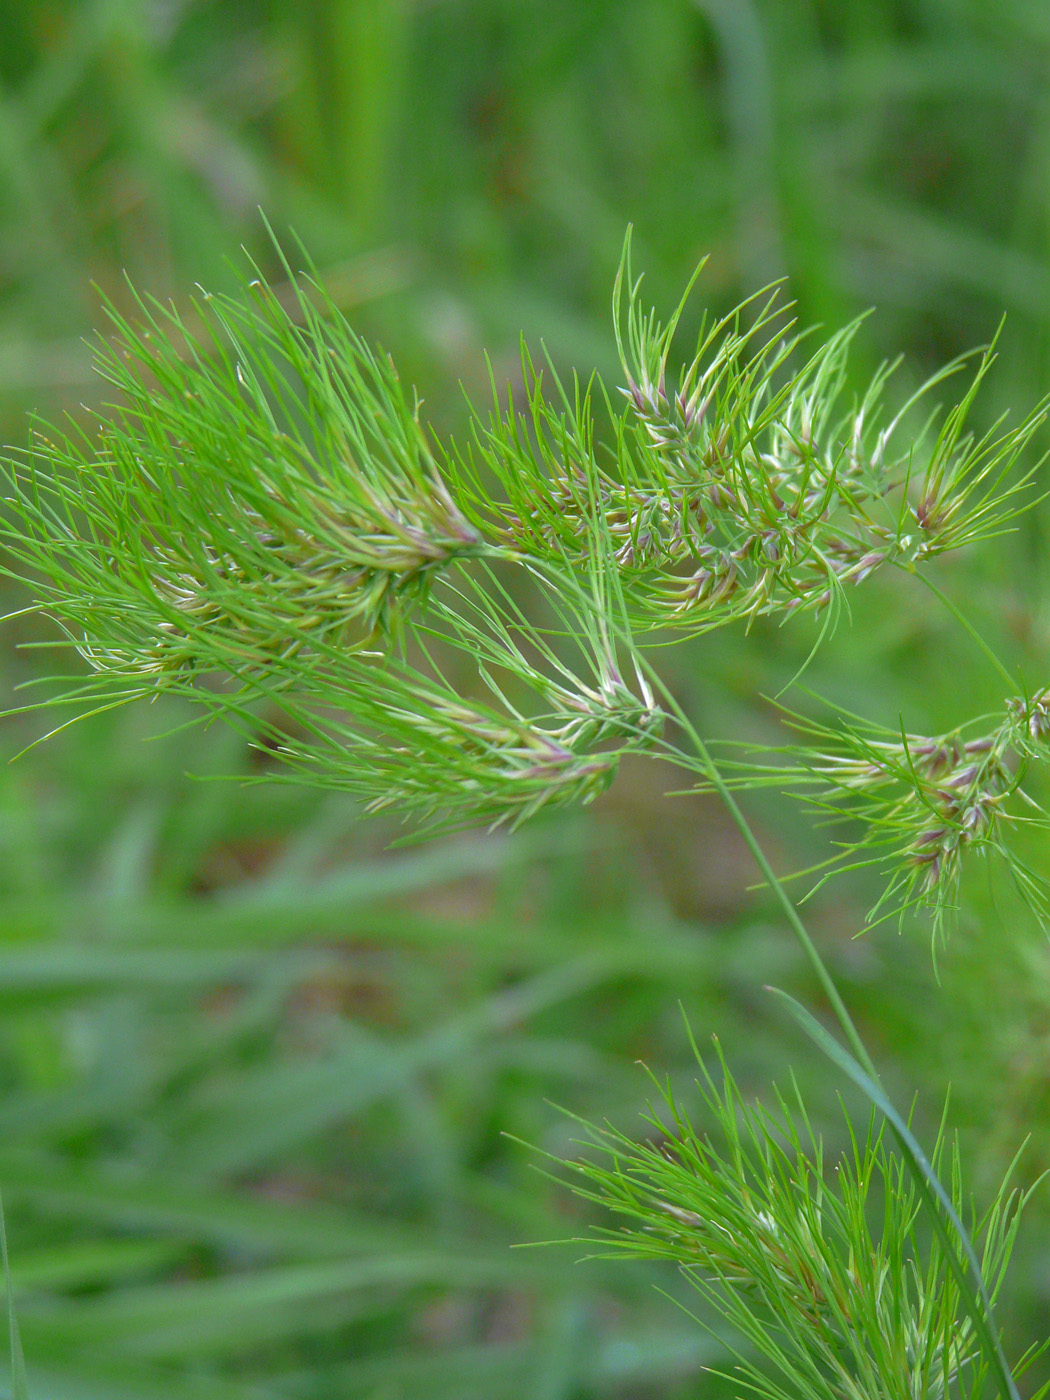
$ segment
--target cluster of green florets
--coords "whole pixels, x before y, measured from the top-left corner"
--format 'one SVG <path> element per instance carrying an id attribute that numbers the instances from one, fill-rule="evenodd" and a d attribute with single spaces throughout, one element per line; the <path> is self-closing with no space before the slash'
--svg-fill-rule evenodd
<path id="1" fill-rule="evenodd" d="M 696 352 L 673 384 L 669 364 L 682 305 L 666 326 L 642 310 L 627 258 L 616 286 L 617 333 L 624 378 L 619 406 L 595 384 L 569 392 L 525 356 L 526 412 L 498 403 L 467 454 L 436 442 L 389 360 L 370 350 L 315 288 L 305 283 L 289 304 L 255 278 L 240 298 L 202 296 L 189 318 L 143 302 L 138 326 L 114 314 L 115 339 L 101 347 L 98 367 L 122 397 L 86 434 L 38 434 L 29 455 L 10 464 L 11 512 L 3 537 L 16 561 L 35 570 L 38 600 L 94 672 L 72 697 L 100 703 L 174 690 L 268 729 L 265 746 L 303 776 L 359 792 L 373 807 L 406 806 L 462 820 L 497 821 L 599 792 L 630 748 L 662 752 L 661 718 L 638 657 L 650 633 L 685 635 L 760 616 L 820 610 L 892 563 L 909 568 L 1002 528 L 1020 506 L 1014 465 L 1041 416 L 977 440 L 965 428 L 968 408 L 989 361 L 940 427 L 911 432 L 908 411 L 939 375 L 889 420 L 882 405 L 892 366 L 882 368 L 860 400 L 847 400 L 848 354 L 856 325 L 809 349 L 770 296 L 702 328 Z M 1010 780 L 987 755 L 965 781 L 966 764 L 939 776 L 908 751 L 865 780 L 867 811 L 893 826 L 904 876 L 927 892 L 951 885 L 964 849 L 991 841 Z M 922 815 L 897 808 L 884 794 L 907 777 Z"/>

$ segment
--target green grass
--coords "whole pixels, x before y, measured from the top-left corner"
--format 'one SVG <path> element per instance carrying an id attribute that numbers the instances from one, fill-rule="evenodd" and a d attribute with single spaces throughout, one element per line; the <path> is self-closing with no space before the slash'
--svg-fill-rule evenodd
<path id="1" fill-rule="evenodd" d="M 634 1135 L 649 1090 L 636 1059 L 667 1075 L 688 1108 L 692 1065 L 678 1002 L 701 1041 L 716 1031 L 745 1094 L 764 1094 L 790 1061 L 830 1143 L 842 1133 L 835 1080 L 756 989 L 755 969 L 813 1004 L 818 994 L 717 809 L 699 797 L 665 803 L 651 774 L 631 767 L 594 808 L 517 834 L 388 853 L 396 827 L 362 824 L 348 800 L 188 777 L 251 770 L 238 740 L 218 730 L 149 741 L 186 718 L 163 707 L 99 719 L 28 754 L 0 776 L 0 1169 L 18 1312 L 34 1400 L 343 1400 L 636 1400 L 729 1394 L 702 1372 L 726 1359 L 653 1285 L 694 1303 L 672 1272 L 509 1246 L 583 1232 L 582 1206 L 544 1180 L 506 1133 L 564 1155 L 574 1133 L 549 1100 Z M 1008 311 L 991 405 L 1023 408 L 1045 390 L 1050 326 L 1045 122 L 1050 29 L 1040 7 L 1012 0 L 988 12 L 960 3 L 693 6 L 689 3 L 273 5 L 8 4 L 0 9 L 0 391 L 5 437 L 23 442 L 25 411 L 73 408 L 92 392 L 80 336 L 101 322 L 91 280 L 126 306 L 121 274 L 185 307 L 194 284 L 229 285 L 225 261 L 241 241 L 269 259 L 256 205 L 301 237 L 354 322 L 389 346 L 440 424 L 463 423 L 457 380 L 483 394 L 487 345 L 500 379 L 515 374 L 518 332 L 546 341 L 556 362 L 614 370 L 608 291 L 629 220 L 652 299 L 667 307 L 700 254 L 713 254 L 704 293 L 718 311 L 782 272 L 804 318 L 839 324 L 871 303 L 858 370 L 904 345 L 916 380 L 937 361 L 988 338 Z M 814 923 L 898 1101 L 918 1085 L 917 1126 L 929 1137 L 948 1083 L 971 1182 L 986 1199 L 1025 1135 L 1022 1183 L 1050 1165 L 1046 1068 L 1050 965 L 1046 940 L 1006 889 L 975 880 L 935 981 L 924 937 L 888 929 L 850 941 L 873 895 L 861 880 L 815 903 Z M 807 673 L 812 688 L 891 727 L 942 729 L 1000 703 L 1002 683 L 934 599 L 886 581 L 855 597 L 853 619 Z M 764 739 L 771 723 L 764 703 L 805 660 L 813 635 L 759 626 L 750 638 L 710 637 L 673 659 L 678 693 L 709 734 Z M 1047 678 L 1045 507 L 1000 548 L 971 555 L 936 574 L 1011 665 Z M 1050 1196 L 1032 1201 L 1001 1303 L 1012 1352 L 1045 1333 Z M 807 864 L 823 839 L 777 798 L 751 802 L 780 870 Z M 8 624 L 7 688 L 40 671 L 25 619 Z M 13 753 L 40 730 L 8 721 L 4 749 Z"/>

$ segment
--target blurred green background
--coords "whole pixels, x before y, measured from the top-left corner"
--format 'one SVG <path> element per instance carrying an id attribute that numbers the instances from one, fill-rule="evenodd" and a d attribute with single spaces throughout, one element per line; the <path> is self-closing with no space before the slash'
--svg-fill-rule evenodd
<path id="1" fill-rule="evenodd" d="M 512 1251 L 512 1244 L 578 1235 L 589 1215 L 507 1135 L 569 1154 L 575 1129 L 550 1103 L 632 1130 L 647 1094 L 639 1058 L 689 1091 L 690 1057 L 679 1002 L 701 1042 L 716 1031 L 742 1084 L 758 1095 L 793 1067 L 830 1142 L 842 1140 L 837 1083 L 767 1003 L 760 984 L 774 979 L 819 1008 L 819 996 L 715 805 L 662 797 L 663 774 L 639 764 L 595 808 L 519 832 L 390 851 L 395 832 L 330 796 L 199 779 L 251 771 L 252 755 L 223 730 L 177 732 L 181 710 L 158 706 L 97 717 L 0 769 L 0 1177 L 34 1400 L 678 1400 L 732 1393 L 704 1371 L 726 1361 L 718 1345 L 653 1287 L 690 1298 L 673 1274 L 634 1265 L 579 1261 L 583 1247 Z M 700 256 L 710 254 L 691 323 L 782 275 L 803 319 L 836 325 L 872 305 L 855 370 L 905 350 L 901 387 L 1007 324 L 983 419 L 1028 407 L 1050 378 L 1050 8 L 1041 0 L 414 0 L 3 0 L 0 4 L 0 418 L 6 441 L 24 442 L 27 412 L 51 415 L 99 401 L 84 337 L 102 324 L 97 291 L 126 304 L 123 276 L 165 298 L 230 285 L 240 244 L 280 277 L 258 208 L 284 239 L 296 233 L 356 326 L 388 347 L 443 431 L 463 426 L 463 391 L 485 393 L 487 349 L 499 380 L 514 379 L 520 333 L 563 365 L 617 376 L 608 304 L 626 224 L 651 297 L 666 313 Z M 921 927 L 852 938 L 875 888 L 862 880 L 827 890 L 811 907 L 815 927 L 895 1092 L 928 1141 L 948 1088 L 978 1203 L 1029 1134 L 1020 1181 L 1050 1166 L 1050 949 L 1000 880 L 980 871 L 936 971 Z M 1002 683 L 932 596 L 881 576 L 857 595 L 853 618 L 808 672 L 808 685 L 874 718 L 922 731 L 1002 706 Z M 939 567 L 937 579 L 1034 685 L 1050 682 L 1045 505 L 1006 542 Z M 814 634 L 804 624 L 719 637 L 667 654 L 667 670 L 708 736 L 768 733 L 765 703 L 808 654 Z M 1029 1212 L 1002 1308 L 1011 1353 L 1046 1337 L 1050 1299 L 1050 1188 Z M 828 838 L 771 795 L 750 806 L 782 870 L 819 859 Z M 3 700 L 40 670 L 39 627 L 23 617 L 5 630 Z M 3 749 L 12 754 L 48 727 L 40 717 L 5 721 Z M 1031 862 L 1050 875 L 1050 855 L 1033 843 Z"/>

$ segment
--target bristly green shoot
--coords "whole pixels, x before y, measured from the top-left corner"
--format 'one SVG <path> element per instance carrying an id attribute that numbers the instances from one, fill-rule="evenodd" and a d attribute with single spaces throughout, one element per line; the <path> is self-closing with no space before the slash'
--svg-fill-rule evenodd
<path id="1" fill-rule="evenodd" d="M 772 289 L 701 329 L 696 352 L 676 377 L 671 364 L 684 301 L 666 326 L 643 308 L 627 242 L 614 299 L 624 385 L 613 395 L 596 379 L 567 387 L 523 352 L 524 397 L 475 416 L 469 450 L 437 441 L 389 360 L 368 348 L 311 280 L 286 305 L 255 275 L 235 298 L 202 294 L 186 315 L 140 298 L 135 323 L 109 309 L 115 337 L 99 346 L 98 368 L 120 397 L 85 426 L 36 429 L 28 450 L 7 460 L 6 573 L 22 580 L 88 668 L 30 709 L 65 704 L 75 715 L 172 693 L 238 725 L 284 779 L 341 789 L 437 828 L 520 822 L 543 808 L 592 799 L 613 779 L 621 756 L 637 750 L 676 764 L 720 792 L 778 900 L 871 1084 L 878 1074 L 821 956 L 729 789 L 775 781 L 866 825 L 845 859 L 890 858 L 888 903 L 929 899 L 939 916 L 953 898 L 966 851 L 1006 848 L 1007 798 L 1020 798 L 1025 764 L 1042 757 L 1050 726 L 1045 694 L 1010 703 L 998 727 L 934 740 L 884 734 L 854 720 L 840 732 L 811 726 L 784 766 L 727 764 L 727 779 L 643 649 L 734 623 L 820 611 L 830 627 L 853 588 L 889 564 L 916 573 L 928 559 L 1000 533 L 1032 497 L 1020 459 L 1047 407 L 977 437 L 966 421 L 993 354 L 984 352 L 962 400 L 941 419 L 920 406 L 963 362 L 948 366 L 891 413 L 883 404 L 895 366 L 884 366 L 859 398 L 848 394 L 847 357 L 858 323 L 823 341 L 796 333 Z M 900 1163 L 870 1131 L 830 1190 L 786 1108 L 780 1128 L 742 1108 L 729 1078 L 718 1107 L 732 1152 L 714 1156 L 683 1118 L 672 1157 L 613 1138 L 615 1170 L 587 1178 L 658 1233 L 631 1236 L 642 1253 L 660 1246 L 784 1377 L 785 1391 L 744 1360 L 751 1387 L 769 1396 L 979 1395 L 989 1354 L 1003 1400 L 1015 1398 L 986 1303 L 967 1309 L 938 1249 L 917 1244 L 916 1204 Z M 1004 1196 L 982 1226 L 993 1295 L 1017 1224 Z M 877 1194 L 885 1218 L 873 1236 L 865 1210 Z"/>
<path id="2" fill-rule="evenodd" d="M 647 1131 L 640 1143 L 612 1127 L 586 1125 L 581 1154 L 569 1165 L 579 1194 L 611 1211 L 622 1223 L 594 1232 L 606 1256 L 673 1261 L 704 1302 L 742 1340 L 735 1350 L 736 1369 L 725 1378 L 768 1400 L 825 1400 L 832 1395 L 874 1400 L 981 1395 L 989 1378 L 988 1364 L 939 1238 L 927 1238 L 915 1186 L 871 1119 L 862 1137 L 850 1130 L 851 1149 L 832 1164 L 797 1092 L 777 1099 L 776 1111 L 746 1102 L 719 1053 L 720 1080 L 702 1064 L 698 1087 L 703 1117 L 697 1122 L 654 1079 L 661 1101 L 645 1115 Z M 1010 1185 L 1011 1169 L 987 1211 L 972 1224 L 990 1294 L 999 1292 L 1027 1196 Z M 942 1130 L 932 1158 L 945 1173 L 956 1212 L 967 1210 L 957 1149 L 948 1150 Z"/>

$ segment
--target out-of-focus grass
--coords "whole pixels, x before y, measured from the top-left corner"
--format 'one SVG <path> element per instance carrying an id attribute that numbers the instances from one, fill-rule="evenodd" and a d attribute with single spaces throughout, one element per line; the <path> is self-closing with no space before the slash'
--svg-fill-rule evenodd
<path id="1" fill-rule="evenodd" d="M 712 807 L 663 798 L 651 770 L 632 770 L 593 812 L 519 834 L 382 853 L 393 829 L 362 825 L 344 802 L 187 776 L 246 771 L 251 759 L 217 729 L 152 739 L 184 718 L 161 708 L 99 718 L 31 752 L 0 776 L 0 1161 L 19 1313 L 35 1396 L 56 1400 L 256 1400 L 683 1397 L 715 1392 L 702 1370 L 724 1354 L 650 1286 L 677 1287 L 664 1273 L 574 1260 L 582 1250 L 512 1251 L 511 1244 L 578 1233 L 579 1209 L 503 1133 L 569 1152 L 573 1129 L 547 1101 L 629 1128 L 646 1088 L 636 1058 L 681 1081 L 691 1072 L 679 1001 L 700 1039 L 717 1030 L 740 1080 L 758 1090 L 793 1064 L 819 1112 L 838 1088 L 766 1004 L 761 981 L 816 995 Z M 746 0 L 409 4 L 377 0 L 7 3 L 0 5 L 0 404 L 6 435 L 21 442 L 26 410 L 61 411 L 97 394 L 80 337 L 100 321 L 91 281 L 121 301 L 121 271 L 161 296 L 224 283 L 226 258 L 242 240 L 272 268 L 256 206 L 302 238 L 339 300 L 390 347 L 443 426 L 461 422 L 457 378 L 483 392 L 487 345 L 499 377 L 513 377 L 518 333 L 545 340 L 556 362 L 615 373 L 606 306 L 627 221 L 654 298 L 668 305 L 701 253 L 713 255 L 700 292 L 718 308 L 782 274 L 805 319 L 837 322 L 875 301 L 864 344 L 870 361 L 903 347 L 921 368 L 989 337 L 1003 308 L 1010 316 L 988 415 L 1045 389 L 1050 333 L 1048 206 L 1050 24 L 1040 5 L 1004 0 L 992 10 L 954 0 L 787 5 Z M 1047 943 L 996 884 L 976 882 L 936 984 L 922 934 L 887 929 L 852 943 L 867 891 L 842 887 L 814 905 L 815 919 L 899 1098 L 917 1087 L 919 1126 L 936 1116 L 948 1082 L 974 1181 L 990 1183 L 1028 1132 L 1025 1180 L 1050 1163 L 1047 1086 L 1050 971 Z M 933 598 L 891 579 L 858 596 L 853 622 L 811 667 L 806 682 L 843 704 L 913 729 L 948 725 L 1002 700 L 1002 685 Z M 667 659 L 707 734 L 767 733 L 773 694 L 804 661 L 812 638 L 801 628 L 710 640 Z M 1008 542 L 937 576 L 997 647 L 1041 684 L 1048 678 L 1044 510 Z M 1033 1205 L 1004 1310 L 1014 1347 L 1046 1332 L 1049 1202 Z M 774 798 L 756 808 L 783 869 L 812 861 L 823 839 Z M 10 651 L 4 685 L 32 680 L 35 653 Z M 11 644 L 44 635 L 24 618 L 7 630 Z M 40 730 L 7 722 L 7 753 Z"/>

